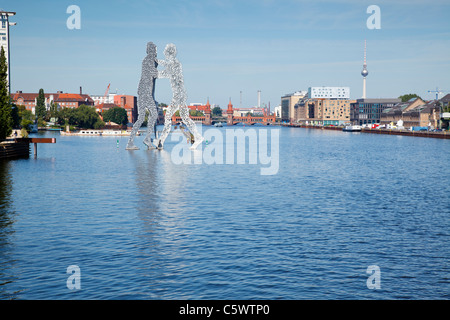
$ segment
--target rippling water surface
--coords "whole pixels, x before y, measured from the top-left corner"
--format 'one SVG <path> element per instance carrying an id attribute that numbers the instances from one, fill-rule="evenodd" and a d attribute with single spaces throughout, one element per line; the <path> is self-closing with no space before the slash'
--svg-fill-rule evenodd
<path id="1" fill-rule="evenodd" d="M 259 165 L 206 164 L 176 165 L 170 158 L 175 142 L 168 141 L 164 150 L 125 151 L 126 137 L 67 137 L 54 133 L 38 134 L 42 136 L 56 136 L 57 144 L 38 146 L 38 158 L 0 162 L 0 299 L 448 299 L 450 295 L 449 262 L 450 171 L 448 164 L 450 141 L 443 140 L 291 128 L 280 128 L 279 170 L 276 175 L 261 176 Z M 81 271 L 81 289 L 73 291 L 67 288 L 67 266 L 78 265 Z M 367 267 L 376 264 L 380 269 L 381 289 L 369 290 L 366 283 L 368 276 Z M 138 137 L 135 144 L 142 146 L 142 137 Z"/>

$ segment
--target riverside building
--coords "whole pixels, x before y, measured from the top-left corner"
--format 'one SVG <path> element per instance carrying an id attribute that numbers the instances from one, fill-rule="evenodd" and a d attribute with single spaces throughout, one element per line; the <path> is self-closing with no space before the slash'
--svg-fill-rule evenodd
<path id="1" fill-rule="evenodd" d="M 290 113 L 290 122 L 305 124 L 320 125 L 342 125 L 350 122 L 350 105 L 352 101 L 350 99 L 350 87 L 329 87 L 323 86 L 321 87 L 309 87 L 306 95 L 298 99 L 296 104 L 294 104 Z"/>
<path id="2" fill-rule="evenodd" d="M 80 94 L 67 93 L 63 93 L 61 90 L 56 93 L 44 93 L 45 99 L 45 104 L 48 111 L 52 103 L 56 103 L 59 108 L 77 108 L 81 105 L 88 105 L 93 106 L 94 102 L 89 95 L 80 93 Z M 21 105 L 25 106 L 27 110 L 31 110 L 34 115 L 39 93 L 24 93 L 21 91 L 16 91 L 16 93 L 10 95 L 13 102 L 17 105 Z"/>
<path id="3" fill-rule="evenodd" d="M 281 108 L 280 117 L 282 122 L 293 122 L 296 120 L 297 116 L 295 106 L 299 101 L 300 99 L 305 97 L 308 93 L 304 91 L 296 91 L 296 92 L 289 94 L 287 94 L 281 97 Z"/>
<path id="4" fill-rule="evenodd" d="M 0 46 L 4 49 L 7 62 L 8 69 L 7 72 L 7 76 L 8 92 L 10 92 L 10 87 L 11 89 L 10 82 L 10 36 L 9 27 L 16 24 L 17 23 L 9 22 L 9 17 L 13 16 L 17 13 L 13 12 L 4 11 L 0 9 Z"/>
<path id="5" fill-rule="evenodd" d="M 339 99 L 343 100 L 346 99 L 350 99 L 350 88 L 348 87 L 312 87 L 308 88 L 308 97 L 312 99 Z"/>
<path id="6" fill-rule="evenodd" d="M 296 106 L 298 117 L 295 122 L 310 125 L 343 125 L 350 122 L 350 106 L 351 100 L 347 99 L 328 99 L 320 98 L 310 99 L 301 99 Z"/>
<path id="7" fill-rule="evenodd" d="M 387 99 L 358 99 L 351 104 L 351 110 L 350 119 L 351 123 L 360 125 L 367 124 L 375 124 L 381 122 L 381 116 L 384 110 L 392 108 L 397 104 L 401 102 L 401 99 L 395 98 L 389 98 Z"/>

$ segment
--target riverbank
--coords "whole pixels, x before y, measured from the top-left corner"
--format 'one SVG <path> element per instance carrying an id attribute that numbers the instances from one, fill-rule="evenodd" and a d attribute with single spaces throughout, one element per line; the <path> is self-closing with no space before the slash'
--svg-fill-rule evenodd
<path id="1" fill-rule="evenodd" d="M 436 132 L 426 131 L 411 131 L 407 130 L 387 129 L 376 129 L 362 128 L 361 132 L 364 133 L 382 134 L 393 135 L 409 136 L 418 137 L 437 138 L 442 139 L 450 139 L 450 133 L 447 131 Z M 291 127 L 298 127 L 310 129 L 333 130 L 342 131 L 344 127 L 336 126 L 316 126 L 296 124 L 282 124 L 282 126 Z"/>

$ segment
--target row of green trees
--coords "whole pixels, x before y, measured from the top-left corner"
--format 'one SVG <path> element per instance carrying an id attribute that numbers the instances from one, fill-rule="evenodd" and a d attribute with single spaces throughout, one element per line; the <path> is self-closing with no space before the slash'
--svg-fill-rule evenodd
<path id="1" fill-rule="evenodd" d="M 128 118 L 126 110 L 119 107 L 115 107 L 108 110 L 103 114 L 103 121 L 93 106 L 82 105 L 75 109 L 69 108 L 59 108 L 57 104 L 53 102 L 47 111 L 45 104 L 45 97 L 44 90 L 40 89 L 36 104 L 35 113 L 36 115 L 34 120 L 31 111 L 27 110 L 24 106 L 17 106 L 17 112 L 18 121 L 15 122 L 15 125 L 19 124 L 23 127 L 26 128 L 35 121 L 37 122 L 38 126 L 45 126 L 47 121 L 48 122 L 55 119 L 56 125 L 66 126 L 69 125 L 87 129 L 100 129 L 105 127 L 105 122 L 113 122 L 122 125 L 126 125 L 128 122 Z"/>
<path id="2" fill-rule="evenodd" d="M 10 99 L 8 86 L 7 75 L 7 66 L 5 52 L 2 45 L 0 53 L 0 140 L 4 139 L 9 136 L 12 132 L 13 123 L 12 112 L 12 107 L 10 103 Z"/>
<path id="3" fill-rule="evenodd" d="M 37 120 L 38 126 L 45 126 L 47 121 L 48 122 L 53 119 L 56 120 L 55 124 L 62 126 L 70 125 L 88 129 L 100 129 L 105 127 L 105 123 L 110 121 L 122 125 L 126 125 L 128 121 L 127 113 L 123 108 L 115 107 L 105 112 L 103 116 L 104 121 L 103 122 L 93 106 L 82 105 L 77 109 L 65 108 L 59 109 L 56 104 L 50 107 L 50 110 L 47 110 L 38 118 L 32 114 L 32 112 L 21 105 L 17 106 L 13 105 L 12 111 L 13 123 L 13 127 L 16 128 L 22 127 L 27 128 Z"/>
<path id="4" fill-rule="evenodd" d="M 90 129 L 100 129 L 104 127 L 105 123 L 101 119 L 94 107 L 86 105 L 82 105 L 75 109 L 69 108 L 62 108 L 58 113 L 57 123 L 61 125 L 69 125 L 76 126 L 81 128 Z"/>
<path id="5" fill-rule="evenodd" d="M 96 111 L 94 107 L 86 105 L 82 105 L 75 109 L 67 108 L 63 108 L 57 112 L 57 123 L 61 125 L 73 125 L 81 128 L 92 129 L 100 129 L 105 127 L 105 122 L 112 122 L 116 123 L 120 125 L 126 125 L 128 122 L 128 118 L 126 110 L 120 107 L 115 107 L 108 110 L 103 113 L 103 122 L 99 115 Z"/>

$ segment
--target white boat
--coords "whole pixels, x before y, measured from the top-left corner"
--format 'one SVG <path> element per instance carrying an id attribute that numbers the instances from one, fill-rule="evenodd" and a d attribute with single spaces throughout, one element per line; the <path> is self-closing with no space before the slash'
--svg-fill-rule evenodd
<path id="1" fill-rule="evenodd" d="M 348 132 L 358 132 L 362 130 L 362 129 L 360 125 L 348 125 L 343 128 L 343 131 Z"/>
<path id="2" fill-rule="evenodd" d="M 223 127 L 222 123 L 220 122 L 216 123 L 213 125 L 216 127 Z"/>
<path id="3" fill-rule="evenodd" d="M 131 131 L 123 130 L 103 130 L 101 135 L 104 136 L 129 136 L 131 133 Z M 140 133 L 135 134 L 138 135 L 140 135 Z"/>
<path id="4" fill-rule="evenodd" d="M 85 129 L 87 130 L 72 131 L 74 132 L 60 131 L 61 135 L 67 135 L 86 136 L 129 136 L 131 133 L 131 131 L 121 130 L 105 130 Z M 138 131 L 136 135 L 141 135 Z"/>

